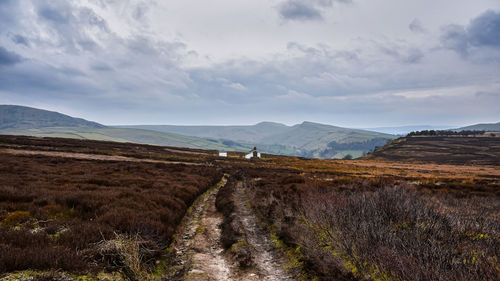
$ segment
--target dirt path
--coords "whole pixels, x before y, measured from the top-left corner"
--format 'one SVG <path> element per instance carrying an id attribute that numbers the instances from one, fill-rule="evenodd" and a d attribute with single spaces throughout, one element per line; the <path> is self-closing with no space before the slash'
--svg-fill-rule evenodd
<path id="1" fill-rule="evenodd" d="M 242 182 L 237 182 L 234 196 L 235 198 L 236 215 L 241 222 L 247 241 L 252 251 L 252 255 L 256 268 L 253 269 L 245 273 L 241 280 L 263 280 L 270 281 L 293 280 L 297 279 L 288 273 L 284 268 L 285 261 L 276 250 L 270 240 L 268 232 L 262 228 L 250 207 L 248 203 L 248 195 Z"/>
<path id="2" fill-rule="evenodd" d="M 215 204 L 216 195 L 219 189 L 228 182 L 225 176 L 218 185 L 214 187 L 198 198 L 192 207 L 189 214 L 184 218 L 182 232 L 178 237 L 174 243 L 173 250 L 176 256 L 176 265 L 170 274 L 173 275 L 170 279 L 175 280 L 231 280 L 231 269 L 224 256 L 223 249 L 220 243 L 220 231 L 219 226 L 222 221 L 222 215 L 216 211 Z"/>
<path id="3" fill-rule="evenodd" d="M 236 202 L 237 216 L 241 216 L 242 223 L 249 245 L 252 250 L 252 258 L 256 266 L 241 271 L 232 259 L 230 254 L 225 253 L 220 243 L 221 231 L 219 227 L 224 217 L 216 210 L 215 201 L 217 192 L 227 181 L 225 177 L 220 183 L 198 198 L 185 218 L 173 246 L 173 251 L 176 259 L 166 280 L 183 280 L 192 281 L 196 280 L 207 281 L 250 281 L 265 280 L 270 281 L 295 280 L 283 268 L 283 263 L 275 252 L 266 232 L 261 228 L 251 210 L 246 203 L 247 197 L 241 182 L 237 187 L 237 197 Z"/>
<path id="4" fill-rule="evenodd" d="M 39 151 L 29 150 L 7 149 L 0 149 L 0 153 L 5 153 L 17 155 L 37 155 L 55 157 L 72 158 L 76 159 L 89 160 L 112 161 L 137 162 L 159 163 L 170 164 L 176 164 L 193 165 L 197 166 L 199 165 L 204 165 L 200 163 L 185 162 L 156 160 L 150 159 L 145 159 L 129 157 L 112 155 L 106 155 L 83 153 L 64 152 L 54 151 Z"/>

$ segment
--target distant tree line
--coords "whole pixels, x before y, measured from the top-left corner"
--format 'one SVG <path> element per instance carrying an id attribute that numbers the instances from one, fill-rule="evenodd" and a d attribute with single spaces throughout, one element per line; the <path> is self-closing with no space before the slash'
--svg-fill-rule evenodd
<path id="1" fill-rule="evenodd" d="M 421 131 L 413 131 L 408 134 L 407 137 L 418 136 L 462 136 L 477 135 L 481 135 L 485 133 L 485 131 L 483 130 L 465 130 L 461 131 L 443 130 L 425 130 Z"/>

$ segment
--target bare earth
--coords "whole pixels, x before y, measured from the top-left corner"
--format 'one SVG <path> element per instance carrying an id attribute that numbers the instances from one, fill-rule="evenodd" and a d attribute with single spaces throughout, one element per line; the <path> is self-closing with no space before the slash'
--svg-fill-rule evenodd
<path id="1" fill-rule="evenodd" d="M 235 199 L 235 203 L 237 218 L 241 221 L 247 240 L 247 242 L 252 250 L 253 260 L 257 267 L 244 274 L 240 280 L 263 280 L 270 281 L 295 280 L 284 268 L 285 260 L 278 254 L 269 238 L 268 233 L 261 227 L 247 202 L 248 198 L 244 185 L 240 181 L 236 186 Z"/>
<path id="2" fill-rule="evenodd" d="M 216 211 L 215 202 L 216 195 L 219 189 L 227 181 L 224 179 L 218 186 L 208 191 L 193 205 L 191 213 L 185 219 L 182 236 L 175 243 L 173 250 L 176 254 L 178 267 L 176 274 L 168 279 L 181 280 L 202 280 L 211 281 L 222 280 L 249 281 L 266 280 L 270 281 L 291 280 L 296 280 L 288 275 L 283 268 L 283 262 L 278 258 L 266 232 L 260 227 L 246 202 L 245 192 L 242 185 L 238 185 L 237 215 L 241 219 L 249 244 L 252 249 L 252 257 L 256 266 L 245 270 L 240 270 L 229 254 L 225 253 L 220 242 L 221 232 L 219 227 L 223 219 L 222 214 Z"/>

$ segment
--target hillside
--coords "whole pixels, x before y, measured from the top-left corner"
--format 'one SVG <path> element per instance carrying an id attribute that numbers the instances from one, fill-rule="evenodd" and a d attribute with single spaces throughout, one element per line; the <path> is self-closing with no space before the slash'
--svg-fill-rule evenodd
<path id="1" fill-rule="evenodd" d="M 0 129 L 17 129 L 30 128 L 53 127 L 77 127 L 100 128 L 104 128 L 105 126 L 97 123 L 88 121 L 80 118 L 76 118 L 56 112 L 55 112 L 28 107 L 12 105 L 0 105 Z"/>
<path id="2" fill-rule="evenodd" d="M 102 128 L 68 127 L 47 127 L 43 128 L 23 129 L 8 129 L 0 130 L 0 134 L 9 135 L 21 135 L 41 137 L 53 137 L 70 138 L 88 140 L 97 140 L 121 142 L 127 142 L 158 145 L 208 149 L 223 150 L 246 151 L 250 150 L 252 146 L 236 143 L 225 143 L 220 140 L 209 140 L 201 138 L 180 135 L 146 130 L 135 129 L 113 128 L 106 127 Z"/>
<path id="3" fill-rule="evenodd" d="M 123 128 L 131 128 L 151 130 L 163 132 L 174 133 L 183 135 L 207 138 L 224 139 L 234 141 L 257 143 L 262 143 L 262 139 L 266 137 L 271 136 L 274 134 L 286 131 L 289 127 L 283 124 L 271 122 L 262 122 L 255 125 L 245 126 L 187 126 L 165 125 L 146 125 L 116 126 Z"/>
<path id="4" fill-rule="evenodd" d="M 262 151 L 279 154 L 311 157 L 332 158 L 341 158 L 347 154 L 358 157 L 371 150 L 376 146 L 384 145 L 387 140 L 396 138 L 395 136 L 381 133 L 357 129 L 351 129 L 309 122 L 305 122 L 292 126 L 287 126 L 282 124 L 270 122 L 263 122 L 255 125 L 245 126 L 181 126 L 157 125 L 119 126 L 122 128 L 135 128 L 153 130 L 206 138 L 213 138 L 229 141 L 248 143 L 259 147 Z M 351 148 L 345 146 L 345 144 L 354 144 Z"/>
<path id="5" fill-rule="evenodd" d="M 1 105 L 0 110 L 0 134 L 22 135 L 46 137 L 56 137 L 138 143 L 208 149 L 239 151 L 247 151 L 256 145 L 261 152 L 283 155 L 323 158 L 342 158 L 347 155 L 354 157 L 359 157 L 371 151 L 377 146 L 383 146 L 387 141 L 396 137 L 392 135 L 363 130 L 345 128 L 309 122 L 305 122 L 292 126 L 270 122 L 263 122 L 250 126 L 181 126 L 159 125 L 121 126 L 109 127 L 93 122 L 55 112 L 20 106 Z"/>
<path id="6" fill-rule="evenodd" d="M 365 128 L 363 129 L 365 130 L 373 131 L 377 132 L 389 134 L 400 135 L 405 135 L 413 131 L 432 130 L 443 130 L 448 129 L 453 127 L 451 126 L 440 126 L 420 125 L 412 125 L 408 126 L 387 127 Z"/>
<path id="7" fill-rule="evenodd" d="M 44 137 L 59 137 L 81 139 L 126 142 L 195 148 L 244 151 L 251 149 L 251 145 L 244 145 L 234 142 L 228 143 L 224 143 L 220 140 L 212 140 L 194 137 L 148 130 L 119 128 L 113 128 L 79 118 L 75 118 L 64 114 L 29 107 L 8 105 L 0 105 L 0 134 L 11 135 L 22 135 Z"/>
<path id="8" fill-rule="evenodd" d="M 395 137 L 391 135 L 362 130 L 345 128 L 321 124 L 309 122 L 303 122 L 302 124 L 298 124 L 291 127 L 286 131 L 272 135 L 263 139 L 262 142 L 266 144 L 277 143 L 298 148 L 305 151 L 320 151 L 328 148 L 336 143 L 341 144 L 361 142 L 377 138 L 392 139 Z"/>
<path id="9" fill-rule="evenodd" d="M 500 131 L 500 122 L 496 123 L 491 123 L 477 124 L 469 126 L 458 128 L 454 130 L 458 131 L 467 130 L 488 131 Z"/>
<path id="10" fill-rule="evenodd" d="M 401 138 L 393 141 L 365 157 L 365 159 L 375 159 L 393 161 L 418 162 L 423 162 L 445 164 L 455 164 L 459 165 L 463 164 L 484 165 L 500 165 L 500 135 L 488 133 L 482 136 L 418 136 Z"/>

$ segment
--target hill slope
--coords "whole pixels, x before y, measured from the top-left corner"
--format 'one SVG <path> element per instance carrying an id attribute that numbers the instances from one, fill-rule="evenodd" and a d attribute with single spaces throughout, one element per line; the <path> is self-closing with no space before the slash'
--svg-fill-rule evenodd
<path id="1" fill-rule="evenodd" d="M 374 132 L 356 129 L 352 129 L 333 126 L 310 122 L 303 122 L 302 124 L 298 124 L 291 127 L 287 130 L 283 132 L 277 133 L 263 139 L 262 142 L 266 144 L 275 143 L 279 143 L 293 146 L 308 150 L 327 147 L 328 143 L 334 141 L 338 143 L 348 143 L 362 141 L 375 138 L 381 138 L 394 139 L 392 135 Z"/>
<path id="2" fill-rule="evenodd" d="M 93 122 L 59 113 L 29 107 L 10 105 L 0 105 L 0 134 L 23 135 L 45 137 L 58 137 L 82 139 L 99 140 L 123 142 L 131 142 L 149 144 L 195 148 L 226 150 L 247 151 L 252 147 L 249 145 L 244 145 L 234 142 L 228 143 L 218 140 L 211 140 L 194 137 L 148 130 L 117 128 L 112 128 Z"/>
<path id="3" fill-rule="evenodd" d="M 359 157 L 370 151 L 376 146 L 383 146 L 387 140 L 396 138 L 392 135 L 362 130 L 344 128 L 308 122 L 292 126 L 269 122 L 264 122 L 251 126 L 156 126 L 152 125 L 107 127 L 100 124 L 54 112 L 20 106 L 2 105 L 0 109 L 0 134 L 60 137 L 138 143 L 195 148 L 241 151 L 248 151 L 255 145 L 262 152 L 275 154 L 327 158 L 341 158 L 348 154 L 354 157 Z"/>
<path id="4" fill-rule="evenodd" d="M 413 131 L 434 130 L 445 130 L 453 127 L 451 126 L 441 126 L 419 125 L 410 125 L 408 126 L 387 127 L 365 128 L 364 129 L 364 130 L 373 131 L 383 133 L 398 135 L 405 135 Z"/>
<path id="5" fill-rule="evenodd" d="M 496 123 L 491 123 L 479 124 L 463 127 L 454 130 L 457 130 L 455 131 L 470 130 L 489 131 L 500 131 L 500 122 Z"/>
<path id="6" fill-rule="evenodd" d="M 55 127 L 77 127 L 100 128 L 104 128 L 105 126 L 97 123 L 88 121 L 80 118 L 76 118 L 56 112 L 21 106 L 11 105 L 0 105 L 0 129 L 6 129 L 13 128 L 17 129 L 28 128 Z"/>
<path id="7" fill-rule="evenodd" d="M 267 152 L 279 154 L 313 157 L 332 158 L 340 158 L 347 154 L 357 157 L 371 150 L 376 146 L 384 145 L 387 140 L 396 138 L 395 136 L 381 133 L 357 129 L 352 129 L 333 126 L 309 122 L 305 122 L 292 126 L 287 126 L 282 124 L 270 122 L 263 122 L 255 125 L 245 126 L 184 126 L 154 125 L 120 126 L 122 128 L 137 128 L 161 131 L 199 137 L 221 139 L 252 144 Z M 351 147 L 346 147 L 345 144 L 357 144 Z"/>
<path id="8" fill-rule="evenodd" d="M 245 126 L 187 126 L 165 125 L 142 125 L 120 126 L 116 126 L 123 128 L 131 128 L 151 130 L 173 133 L 184 135 L 206 138 L 227 139 L 225 140 L 239 141 L 253 143 L 260 143 L 263 138 L 273 135 L 273 134 L 286 131 L 289 127 L 283 124 L 271 122 L 262 122 L 255 125 Z"/>
<path id="9" fill-rule="evenodd" d="M 500 165 L 500 139 L 499 135 L 493 136 L 488 133 L 483 136 L 419 136 L 402 138 L 395 140 L 365 157 L 365 159 L 374 159 L 394 161 L 417 162 L 424 162 L 444 164 L 456 164 L 493 165 Z"/>

